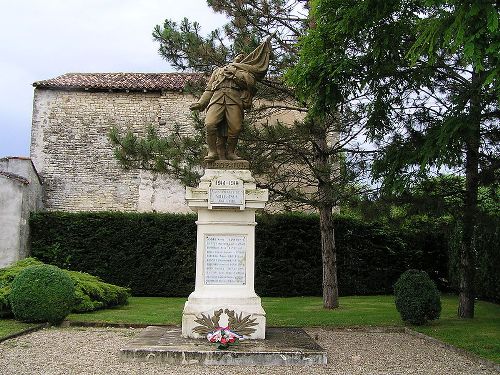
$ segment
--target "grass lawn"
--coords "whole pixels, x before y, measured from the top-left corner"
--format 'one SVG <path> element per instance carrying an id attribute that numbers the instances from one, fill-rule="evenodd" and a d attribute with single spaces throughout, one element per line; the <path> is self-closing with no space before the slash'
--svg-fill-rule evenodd
<path id="1" fill-rule="evenodd" d="M 273 326 L 324 327 L 369 326 L 404 326 L 394 306 L 393 296 L 340 297 L 340 309 L 324 310 L 322 306 L 322 299 L 318 297 L 272 298 L 263 298 L 262 302 L 267 315 L 267 325 Z M 476 302 L 476 317 L 471 320 L 464 320 L 456 317 L 458 301 L 456 296 L 442 296 L 443 311 L 439 320 L 420 327 L 412 327 L 413 329 L 496 362 L 500 363 L 500 305 L 480 301 Z M 187 298 L 135 297 L 131 297 L 127 306 L 83 314 L 71 314 L 68 319 L 74 321 L 118 323 L 145 324 L 180 325 L 183 306 Z M 2 326 L 9 320 L 0 320 L 0 336 L 2 336 Z"/>
<path id="2" fill-rule="evenodd" d="M 426 325 L 419 327 L 411 327 L 416 331 L 420 332 L 474 353 L 480 356 L 491 360 L 500 363 L 500 305 L 481 301 L 476 301 L 475 308 L 475 319 L 461 319 L 457 317 L 458 301 L 456 297 L 442 299 L 443 309 L 440 319 L 434 322 L 430 322 Z"/>
<path id="3" fill-rule="evenodd" d="M 35 326 L 39 324 L 29 323 L 24 323 L 20 322 L 10 319 L 0 319 L 0 338 L 8 336 L 17 333 Z"/>
<path id="4" fill-rule="evenodd" d="M 122 323 L 160 325 L 180 325 L 181 321 L 184 304 L 187 298 L 140 297 L 130 297 L 128 305 L 115 308 L 80 314 L 70 314 L 67 319 L 72 321 L 93 322 Z"/>
<path id="5" fill-rule="evenodd" d="M 274 298 L 266 297 L 262 299 L 263 305 L 267 315 L 267 325 L 272 326 L 299 326 L 303 327 L 320 326 L 387 326 L 402 325 L 395 307 L 392 296 L 365 296 L 361 297 L 344 297 L 340 299 L 341 308 L 334 310 L 323 310 L 321 297 Z M 67 319 L 75 321 L 94 322 L 181 325 L 182 311 L 186 298 L 136 297 L 130 297 L 128 305 L 122 307 L 83 314 L 71 314 Z"/>

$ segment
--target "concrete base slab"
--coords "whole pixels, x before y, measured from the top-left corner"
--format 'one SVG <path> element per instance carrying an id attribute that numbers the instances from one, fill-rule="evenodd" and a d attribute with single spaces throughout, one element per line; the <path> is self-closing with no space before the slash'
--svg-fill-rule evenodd
<path id="1" fill-rule="evenodd" d="M 172 364 L 218 365 L 323 365 L 327 363 L 326 351 L 313 340 L 302 328 L 267 328 L 266 333 L 266 340 L 242 340 L 238 346 L 233 346 L 226 350 L 220 350 L 206 340 L 200 339 L 182 338 L 180 328 L 172 328 L 149 326 L 125 348 L 121 349 L 121 357 L 145 361 L 162 362 Z"/>

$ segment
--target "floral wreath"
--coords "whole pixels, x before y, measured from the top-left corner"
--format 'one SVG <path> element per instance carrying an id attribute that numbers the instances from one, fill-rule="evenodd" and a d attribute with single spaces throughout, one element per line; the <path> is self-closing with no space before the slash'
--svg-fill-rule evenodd
<path id="1" fill-rule="evenodd" d="M 243 336 L 233 331 L 228 327 L 218 327 L 217 329 L 207 334 L 207 340 L 211 342 L 211 343 L 215 343 L 218 349 L 226 349 L 232 345 L 238 345 L 239 341 L 243 339 Z"/>

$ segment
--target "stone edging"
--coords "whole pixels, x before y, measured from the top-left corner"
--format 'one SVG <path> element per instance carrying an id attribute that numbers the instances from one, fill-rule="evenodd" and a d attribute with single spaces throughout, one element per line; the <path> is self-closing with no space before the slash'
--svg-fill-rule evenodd
<path id="1" fill-rule="evenodd" d="M 145 328 L 149 326 L 170 327 L 177 327 L 179 326 L 171 325 L 152 324 L 130 323 L 121 323 L 99 322 L 75 321 L 66 320 L 61 323 L 60 327 L 86 327 L 103 328 L 107 327 L 112 328 Z"/>
<path id="2" fill-rule="evenodd" d="M 17 332 L 13 334 L 2 337 L 0 337 L 0 343 L 5 341 L 11 339 L 25 335 L 42 329 L 47 327 L 51 324 L 47 323 L 43 323 L 27 329 Z"/>

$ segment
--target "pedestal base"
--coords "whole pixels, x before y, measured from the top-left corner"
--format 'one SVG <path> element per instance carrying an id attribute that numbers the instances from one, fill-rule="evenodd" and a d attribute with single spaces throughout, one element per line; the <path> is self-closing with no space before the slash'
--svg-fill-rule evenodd
<path id="1" fill-rule="evenodd" d="M 237 169 L 206 169 L 198 188 L 186 188 L 186 199 L 191 209 L 197 212 L 197 252 L 195 289 L 184 306 L 182 322 L 182 336 L 188 338 L 206 338 L 207 334 L 221 328 L 227 327 L 247 339 L 266 339 L 266 321 L 260 298 L 256 294 L 254 289 L 255 257 L 255 209 L 263 208 L 268 198 L 267 190 L 258 189 L 250 171 Z M 226 161 L 234 167 L 234 163 L 243 161 Z"/>
<path id="2" fill-rule="evenodd" d="M 142 361 L 159 362 L 171 364 L 196 365 L 323 365 L 327 363 L 326 351 L 313 340 L 304 330 L 295 328 L 268 328 L 268 338 L 264 341 L 244 340 L 237 346 L 233 346 L 226 350 L 219 350 L 206 340 L 189 339 L 181 337 L 179 328 L 170 328 L 149 326 L 126 347 L 121 350 L 121 357 Z"/>

